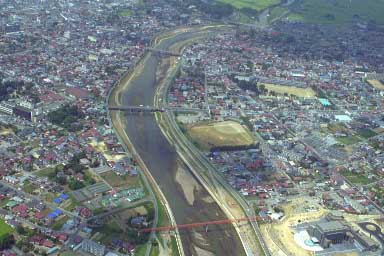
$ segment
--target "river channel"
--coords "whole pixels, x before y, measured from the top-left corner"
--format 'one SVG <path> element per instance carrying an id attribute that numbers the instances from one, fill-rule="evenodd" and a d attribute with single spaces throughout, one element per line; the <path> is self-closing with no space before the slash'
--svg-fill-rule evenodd
<path id="1" fill-rule="evenodd" d="M 191 223 L 225 219 L 225 215 L 209 194 L 197 181 L 191 174 L 161 131 L 153 114 L 125 114 L 126 132 L 137 152 L 141 157 L 167 199 L 176 221 L 179 224 Z M 240 240 L 232 225 L 210 226 L 207 233 L 204 227 L 193 230 L 181 230 L 180 233 L 185 255 L 208 255 L 232 256 L 244 254 Z M 124 105 L 131 106 L 152 106 L 158 81 L 159 65 L 162 57 L 152 53 L 144 60 L 143 65 L 131 80 L 122 95 L 121 100 Z M 178 43 L 196 37 L 196 32 L 182 32 L 163 39 L 155 48 L 165 50 Z"/>

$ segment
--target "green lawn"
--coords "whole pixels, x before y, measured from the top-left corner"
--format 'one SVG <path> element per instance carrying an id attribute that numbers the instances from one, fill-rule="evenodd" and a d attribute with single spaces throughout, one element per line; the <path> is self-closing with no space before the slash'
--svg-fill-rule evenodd
<path id="1" fill-rule="evenodd" d="M 282 1 L 280 0 L 216 0 L 219 2 L 223 3 L 230 4 L 236 8 L 239 9 L 244 8 L 248 8 L 252 9 L 257 10 L 257 11 L 262 10 L 270 6 L 279 4 Z"/>
<path id="2" fill-rule="evenodd" d="M 334 24 L 350 23 L 355 20 L 374 21 L 380 24 L 384 24 L 384 17 L 383 13 L 384 7 L 384 0 L 297 0 L 291 7 L 293 13 L 287 17 L 291 20 L 308 22 L 309 23 Z"/>
<path id="3" fill-rule="evenodd" d="M 2 237 L 6 235 L 10 234 L 15 230 L 7 224 L 5 222 L 3 219 L 0 219 L 0 237 Z"/>

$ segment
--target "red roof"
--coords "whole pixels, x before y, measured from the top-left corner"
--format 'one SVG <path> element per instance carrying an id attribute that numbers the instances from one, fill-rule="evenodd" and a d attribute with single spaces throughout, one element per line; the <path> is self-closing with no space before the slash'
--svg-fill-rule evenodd
<path id="1" fill-rule="evenodd" d="M 43 244 L 42 245 L 46 247 L 51 248 L 55 245 L 54 244 L 52 241 L 48 240 L 44 240 Z"/>
<path id="2" fill-rule="evenodd" d="M 28 207 L 24 204 L 19 204 L 21 205 L 15 206 L 12 210 L 12 212 L 16 214 L 26 213 L 28 211 Z"/>
<path id="3" fill-rule="evenodd" d="M 41 212 L 36 212 L 34 215 L 34 216 L 36 219 L 40 219 L 44 218 L 45 215 Z"/>
<path id="4" fill-rule="evenodd" d="M 88 97 L 88 91 L 80 88 L 71 87 L 66 90 L 67 93 L 76 97 L 77 98 L 84 98 Z"/>

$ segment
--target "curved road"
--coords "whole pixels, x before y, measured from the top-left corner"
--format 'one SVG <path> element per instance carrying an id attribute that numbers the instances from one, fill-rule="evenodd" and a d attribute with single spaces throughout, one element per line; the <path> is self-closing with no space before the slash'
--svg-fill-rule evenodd
<path id="1" fill-rule="evenodd" d="M 170 207 L 176 222 L 180 224 L 222 219 L 227 217 L 202 185 L 193 191 L 194 202 L 192 204 L 185 194 L 191 184 L 200 182 L 191 175 L 187 176 L 189 181 L 182 182 L 175 180 L 176 172 L 181 168 L 189 171 L 188 168 L 178 156 L 174 148 L 164 136 L 157 123 L 154 115 L 127 115 L 122 119 L 125 123 L 125 132 L 136 151 L 160 188 Z M 132 77 L 118 86 L 123 89 L 118 101 L 110 99 L 111 105 L 120 103 L 124 106 L 153 106 L 156 90 L 163 73 L 167 72 L 167 67 L 161 66 L 161 61 L 165 58 L 149 52 L 144 59 L 133 72 Z M 220 226 L 210 227 L 210 231 L 206 233 L 204 228 L 180 232 L 183 250 L 185 255 L 245 255 L 242 244 L 233 226 L 229 224 Z M 182 43 L 208 33 L 200 28 L 189 31 L 180 31 L 168 37 L 162 39 L 153 47 L 165 51 L 170 49 L 173 45 Z"/>

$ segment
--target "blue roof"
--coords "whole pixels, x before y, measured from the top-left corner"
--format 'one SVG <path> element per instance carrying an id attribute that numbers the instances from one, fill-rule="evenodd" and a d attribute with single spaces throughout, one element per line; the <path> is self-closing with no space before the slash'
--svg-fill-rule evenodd
<path id="1" fill-rule="evenodd" d="M 55 209 L 53 212 L 58 215 L 60 215 L 64 213 L 59 209 Z"/>
<path id="2" fill-rule="evenodd" d="M 66 194 L 62 193 L 60 196 L 60 198 L 65 200 L 69 199 L 69 196 Z"/>
<path id="3" fill-rule="evenodd" d="M 61 204 L 62 202 L 63 201 L 59 198 L 55 198 L 54 197 L 53 202 L 57 204 Z"/>
<path id="4" fill-rule="evenodd" d="M 47 215 L 47 216 L 52 219 L 55 219 L 57 216 L 57 214 L 53 212 L 52 212 Z"/>
<path id="5" fill-rule="evenodd" d="M 328 99 L 324 98 L 319 98 L 320 103 L 324 106 L 330 106 L 331 104 Z"/>

